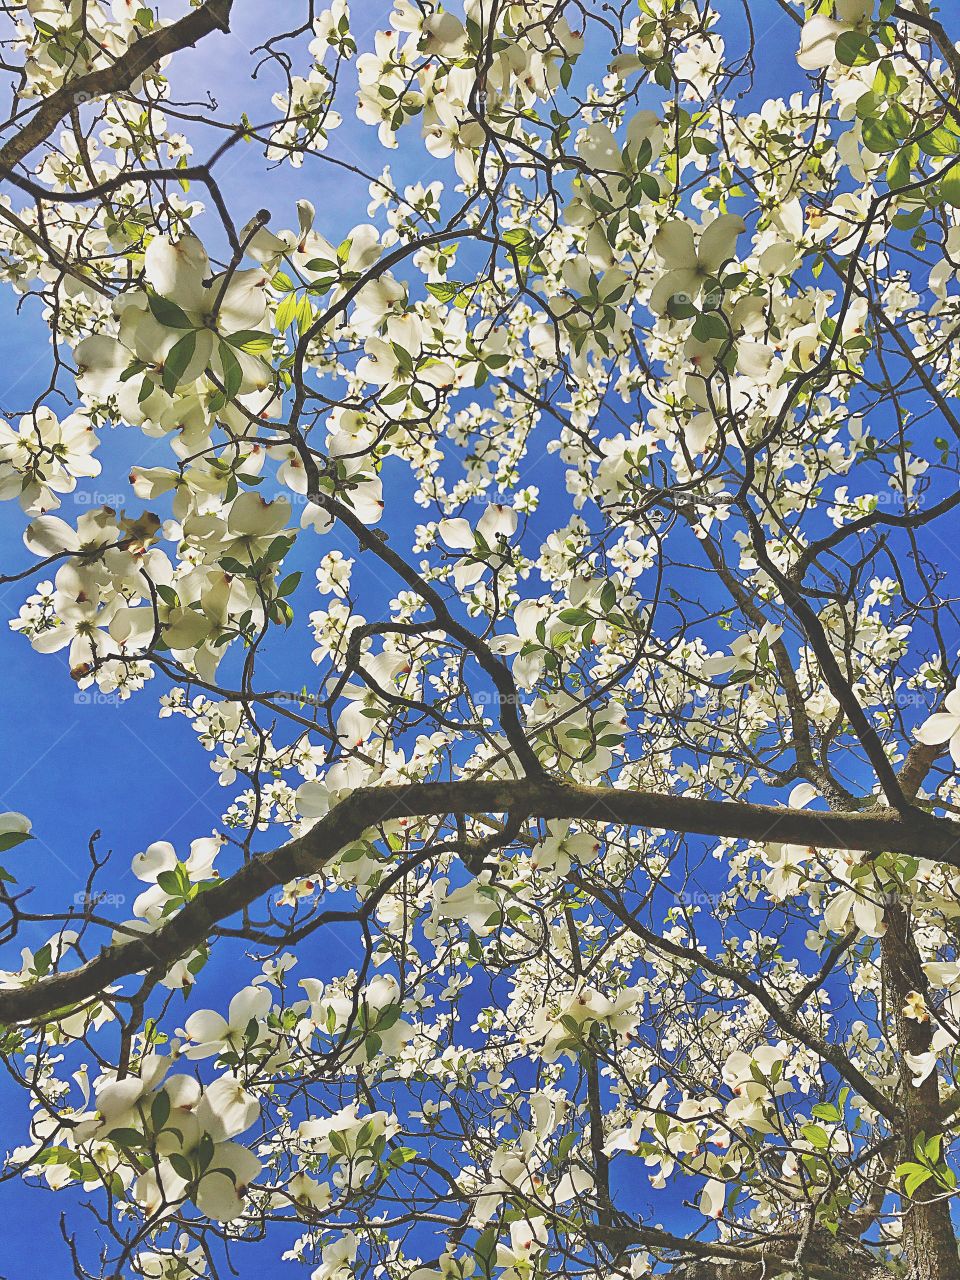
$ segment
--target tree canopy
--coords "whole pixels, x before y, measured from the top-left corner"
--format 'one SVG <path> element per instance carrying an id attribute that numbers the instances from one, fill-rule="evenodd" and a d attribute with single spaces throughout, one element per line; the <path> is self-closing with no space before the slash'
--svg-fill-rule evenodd
<path id="1" fill-rule="evenodd" d="M 287 1 L 0 0 L 7 116 L 0 128 L 0 278 L 19 311 L 48 330 L 41 394 L 3 409 L 0 494 L 22 517 L 0 567 L 13 630 L 85 699 L 154 701 L 157 752 L 222 785 L 222 818 L 183 841 L 117 842 L 139 781 L 116 759 L 110 849 L 85 830 L 60 855 L 84 871 L 85 890 L 50 907 L 30 868 L 43 811 L 0 813 L 0 1060 L 24 1107 L 5 1116 L 3 1182 L 60 1193 L 35 1199 L 37 1223 L 62 1234 L 63 1276 L 187 1280 L 308 1274 L 312 1280 L 640 1280 L 957 1280 L 960 1153 L 960 663 L 960 20 L 923 0 L 423 0 Z"/>

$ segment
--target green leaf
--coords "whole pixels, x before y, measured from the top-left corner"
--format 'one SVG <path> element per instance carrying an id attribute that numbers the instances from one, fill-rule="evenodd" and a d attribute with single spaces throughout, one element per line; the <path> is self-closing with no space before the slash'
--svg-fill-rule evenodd
<path id="1" fill-rule="evenodd" d="M 819 1125 L 812 1124 L 803 1126 L 802 1131 L 803 1135 L 810 1144 L 817 1150 L 826 1150 L 830 1145 L 830 1138 L 826 1131 Z"/>
<path id="2" fill-rule="evenodd" d="M 444 303 L 448 303 L 454 301 L 462 291 L 469 286 L 464 282 L 456 281 L 445 281 L 441 282 L 427 283 L 426 289 L 435 298 Z"/>
<path id="3" fill-rule="evenodd" d="M 908 1198 L 913 1198 L 917 1190 L 927 1182 L 933 1175 L 932 1171 L 919 1166 L 915 1166 L 913 1171 L 904 1179 L 904 1191 Z"/>
<path id="4" fill-rule="evenodd" d="M 165 584 L 158 584 L 156 589 L 159 597 L 166 605 L 172 608 L 179 607 L 180 602 L 179 597 L 175 589 Z"/>
<path id="5" fill-rule="evenodd" d="M 135 359 L 131 363 L 119 376 L 119 381 L 123 383 L 130 380 L 138 374 L 143 372 L 150 366 L 143 361 Z"/>
<path id="6" fill-rule="evenodd" d="M 302 575 L 300 571 L 295 571 L 286 576 L 279 585 L 277 591 L 278 595 L 282 597 L 288 596 L 294 592 L 299 584 Z"/>
<path id="7" fill-rule="evenodd" d="M 191 330 L 176 342 L 164 360 L 162 378 L 162 385 L 167 394 L 172 395 L 179 384 L 185 371 L 193 358 L 196 348 L 197 333 Z"/>
<path id="8" fill-rule="evenodd" d="M 951 170 L 943 179 L 940 186 L 941 197 L 944 202 L 955 208 L 960 207 L 960 167 Z"/>
<path id="9" fill-rule="evenodd" d="M 674 319 L 688 319 L 697 314 L 697 309 L 684 294 L 677 294 L 670 298 L 667 305 L 667 311 L 670 317 Z"/>
<path id="10" fill-rule="evenodd" d="M 241 366 L 230 346 L 222 340 L 219 345 L 219 353 L 223 371 L 224 391 L 228 400 L 233 399 L 239 391 L 243 380 L 243 375 Z"/>
<path id="11" fill-rule="evenodd" d="M 291 325 L 296 317 L 298 302 L 296 294 L 291 292 L 278 306 L 275 315 L 275 324 L 278 330 L 282 332 Z"/>
<path id="12" fill-rule="evenodd" d="M 243 576 L 249 574 L 251 567 L 249 564 L 245 564 L 230 556 L 225 556 L 219 562 L 224 572 L 233 575 L 239 575 Z"/>
<path id="13" fill-rule="evenodd" d="M 155 319 L 165 327 L 171 328 L 190 329 L 194 327 L 193 323 L 179 306 L 171 301 L 156 294 L 149 294 L 148 299 L 148 306 Z"/>
<path id="14" fill-rule="evenodd" d="M 296 321 L 301 334 L 310 328 L 314 318 L 315 312 L 308 296 L 304 295 L 297 304 Z"/>
<path id="15" fill-rule="evenodd" d="M 497 1248 L 497 1231 L 493 1228 L 488 1226 L 480 1235 L 474 1248 L 474 1255 L 482 1276 L 486 1278 L 491 1276 L 494 1268 Z"/>
<path id="16" fill-rule="evenodd" d="M 242 330 L 226 336 L 226 340 L 232 346 L 254 355 L 258 355 L 271 351 L 273 346 L 273 338 L 271 334 L 253 330 Z"/>
<path id="17" fill-rule="evenodd" d="M 714 314 L 701 314 L 695 322 L 692 331 L 694 337 L 699 341 L 722 340 L 728 337 L 728 329 L 721 316 Z"/>
<path id="18" fill-rule="evenodd" d="M 132 1128 L 118 1128 L 110 1132 L 108 1136 L 110 1140 L 114 1145 L 122 1148 L 126 1148 L 144 1145 L 144 1136 L 138 1131 Z"/>
<path id="19" fill-rule="evenodd" d="M 893 189 L 905 186 L 910 182 L 912 172 L 918 157 L 918 148 L 915 143 L 911 143 L 900 150 L 889 162 L 886 175 L 888 185 Z"/>
<path id="20" fill-rule="evenodd" d="M 862 128 L 862 134 L 865 147 L 879 155 L 897 148 L 900 142 L 899 136 L 886 123 L 884 119 L 868 119 L 863 121 Z"/>
<path id="21" fill-rule="evenodd" d="M 169 1096 L 164 1089 L 156 1095 L 151 1106 L 151 1123 L 155 1132 L 164 1128 L 171 1112 L 171 1105 Z"/>
<path id="22" fill-rule="evenodd" d="M 295 536 L 279 534 L 272 540 L 262 558 L 264 564 L 278 562 L 288 553 L 295 540 Z"/>
<path id="23" fill-rule="evenodd" d="M 917 139 L 918 146 L 924 153 L 932 157 L 945 157 L 960 154 L 960 138 L 944 126 L 940 126 L 922 134 Z"/>
<path id="24" fill-rule="evenodd" d="M 0 852 L 5 852 L 20 845 L 21 844 L 34 838 L 31 834 L 17 831 L 0 832 Z"/>
<path id="25" fill-rule="evenodd" d="M 194 1170 L 190 1162 L 181 1153 L 175 1152 L 170 1154 L 168 1158 L 176 1174 L 187 1182 L 192 1182 L 194 1175 Z"/>
<path id="26" fill-rule="evenodd" d="M 160 872 L 157 876 L 157 884 L 165 893 L 171 896 L 178 896 L 182 894 L 182 884 L 179 876 L 176 871 L 171 869 Z"/>
<path id="27" fill-rule="evenodd" d="M 837 60 L 842 64 L 850 67 L 867 65 L 877 60 L 880 56 L 876 46 L 870 38 L 854 30 L 842 32 L 838 38 L 835 47 Z"/>

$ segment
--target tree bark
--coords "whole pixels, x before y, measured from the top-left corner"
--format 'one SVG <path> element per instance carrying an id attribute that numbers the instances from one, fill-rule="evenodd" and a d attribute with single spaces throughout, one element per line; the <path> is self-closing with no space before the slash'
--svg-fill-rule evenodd
<path id="1" fill-rule="evenodd" d="M 192 902 L 155 932 L 109 946 L 78 968 L 46 977 L 29 985 L 0 990 L 0 1025 L 43 1020 L 100 995 L 108 985 L 132 973 L 168 970 L 176 961 L 207 940 L 219 922 L 235 914 L 272 889 L 294 879 L 314 874 L 331 858 L 373 826 L 402 818 L 500 813 L 517 818 L 574 818 L 612 824 L 659 828 L 687 833 L 873 852 L 907 852 L 960 867 L 960 822 L 928 816 L 918 809 L 907 818 L 888 808 L 846 812 L 821 812 L 613 788 L 558 783 L 546 777 L 511 780 L 438 782 L 359 788 L 337 804 L 304 835 L 275 850 L 259 855 Z"/>
<path id="2" fill-rule="evenodd" d="M 89 101 L 127 90 L 140 76 L 165 57 L 193 45 L 214 30 L 228 31 L 232 0 L 208 0 L 203 4 L 172 24 L 158 27 L 132 44 L 113 64 L 72 79 L 40 100 L 36 110 L 26 121 L 16 134 L 0 147 L 0 177 L 6 174 L 51 134 L 56 127 L 71 111 Z"/>
<path id="3" fill-rule="evenodd" d="M 913 1084 L 914 1075 L 904 1055 L 925 1053 L 930 1050 L 933 1028 L 932 1022 L 905 1016 L 906 999 L 912 991 L 926 997 L 928 986 L 907 913 L 899 903 L 890 903 L 885 911 L 886 931 L 881 941 L 882 971 L 896 1033 L 903 1121 L 903 1160 L 912 1161 L 915 1139 L 927 1140 L 941 1132 L 939 1084 L 939 1073 L 935 1068 L 918 1087 Z M 951 1219 L 950 1202 L 932 1177 L 904 1205 L 903 1231 L 904 1259 L 910 1280 L 958 1280 L 960 1269 L 956 1236 Z"/>

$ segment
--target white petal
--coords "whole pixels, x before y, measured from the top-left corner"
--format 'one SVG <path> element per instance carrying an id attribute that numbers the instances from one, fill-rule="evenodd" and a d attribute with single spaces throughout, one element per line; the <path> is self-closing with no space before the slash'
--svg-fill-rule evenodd
<path id="1" fill-rule="evenodd" d="M 499 536 L 509 538 L 515 533 L 518 522 L 517 512 L 514 508 L 501 504 L 495 504 L 488 507 L 478 523 L 478 531 L 483 537 L 488 546 L 494 546 Z"/>
<path id="2" fill-rule="evenodd" d="M 679 219 L 669 221 L 655 234 L 652 244 L 654 248 L 669 268 L 679 270 L 691 270 L 697 267 L 697 254 L 694 243 L 693 230 L 689 222 Z"/>
<path id="3" fill-rule="evenodd" d="M 291 509 L 289 501 L 282 497 L 272 502 L 267 502 L 256 493 L 251 491 L 244 491 L 233 501 L 228 519 L 228 528 L 232 534 L 247 536 L 263 536 L 278 532 L 285 527 L 289 520 Z"/>
<path id="4" fill-rule="evenodd" d="M 823 918 L 828 929 L 838 933 L 842 931 L 853 907 L 855 894 L 849 890 L 844 890 L 837 894 L 835 898 L 829 903 L 824 911 Z"/>
<path id="5" fill-rule="evenodd" d="M 184 310 L 199 310 L 203 306 L 205 294 L 203 282 L 209 271 L 209 259 L 200 241 L 194 235 L 187 235 L 175 243 L 165 236 L 156 236 L 149 244 L 144 255 L 144 276 L 149 285 L 159 294 L 175 302 Z"/>
<path id="6" fill-rule="evenodd" d="M 164 871 L 171 870 L 175 867 L 177 860 L 175 849 L 169 842 L 163 841 L 153 842 L 145 851 L 134 856 L 131 866 L 132 871 L 137 878 L 149 883 L 155 883 L 159 874 Z"/>
<path id="7" fill-rule="evenodd" d="M 801 68 L 812 71 L 820 70 L 830 65 L 834 61 L 836 41 L 839 35 L 848 28 L 844 25 L 819 14 L 807 21 L 803 26 L 797 61 Z"/>
<path id="8" fill-rule="evenodd" d="M 227 1022 L 217 1011 L 204 1009 L 196 1011 L 188 1017 L 184 1025 L 186 1033 L 194 1042 L 200 1043 L 223 1042 L 230 1031 Z"/>
<path id="9" fill-rule="evenodd" d="M 318 818 L 324 816 L 330 808 L 330 795 L 329 790 L 322 782 L 310 781 L 302 784 L 297 790 L 294 799 L 297 812 L 304 818 Z"/>
<path id="10" fill-rule="evenodd" d="M 817 797 L 818 793 L 815 787 L 809 783 L 799 783 L 791 791 L 788 797 L 788 805 L 793 808 L 803 808 L 812 800 Z"/>
<path id="11" fill-rule="evenodd" d="M 268 1011 L 272 1002 L 270 993 L 265 987 L 255 987 L 251 985 L 244 988 L 231 999 L 229 1007 L 229 1020 L 231 1027 L 244 1031 L 252 1019 L 263 1017 Z"/>
<path id="12" fill-rule="evenodd" d="M 723 263 L 735 255 L 737 237 L 747 229 L 743 219 L 737 215 L 727 214 L 717 218 L 706 227 L 700 239 L 698 251 L 698 260 L 701 268 L 710 273 L 716 272 Z"/>
<path id="13" fill-rule="evenodd" d="M 228 1142 L 216 1146 L 211 1162 L 210 1172 L 201 1179 L 196 1196 L 196 1204 L 202 1213 L 219 1221 L 231 1221 L 243 1212 L 243 1196 L 247 1187 L 259 1174 L 262 1167 L 259 1160 L 250 1151 L 236 1143 Z"/>
<path id="14" fill-rule="evenodd" d="M 7 811 L 0 814 L 0 833 L 29 833 L 32 825 L 30 819 L 17 811 Z"/>
<path id="15" fill-rule="evenodd" d="M 60 518 L 52 516 L 41 516 L 30 524 L 24 534 L 24 542 L 28 549 L 38 556 L 44 557 L 67 551 L 74 552 L 80 549 L 80 540 L 75 530 Z"/>
<path id="16" fill-rule="evenodd" d="M 854 920 L 860 930 L 868 936 L 878 938 L 885 932 L 885 925 L 883 919 L 883 908 L 872 900 L 860 895 L 856 895 L 853 905 L 853 912 Z"/>
<path id="17" fill-rule="evenodd" d="M 651 311 L 658 315 L 666 314 L 670 300 L 675 297 L 693 302 L 699 297 L 702 281 L 694 268 L 687 269 L 674 269 L 669 271 L 657 281 L 651 292 L 648 304 Z"/>
<path id="18" fill-rule="evenodd" d="M 705 1185 L 699 1200 L 699 1208 L 701 1213 L 710 1218 L 718 1218 L 722 1213 L 724 1208 L 726 1188 L 724 1183 L 711 1178 Z"/>
<path id="19" fill-rule="evenodd" d="M 960 728 L 960 717 L 946 712 L 938 712 L 929 717 L 916 731 L 915 737 L 925 745 L 934 746 L 947 743 Z"/>
<path id="20" fill-rule="evenodd" d="M 465 550 L 472 549 L 475 544 L 473 528 L 467 520 L 462 518 L 440 520 L 438 527 L 439 535 L 448 548 L 458 550 Z"/>
<path id="21" fill-rule="evenodd" d="M 196 1110 L 196 1116 L 203 1130 L 211 1135 L 216 1142 L 220 1142 L 244 1132 L 254 1124 L 260 1113 L 260 1107 L 255 1097 L 244 1089 L 235 1076 L 227 1075 L 215 1081 L 205 1090 Z"/>

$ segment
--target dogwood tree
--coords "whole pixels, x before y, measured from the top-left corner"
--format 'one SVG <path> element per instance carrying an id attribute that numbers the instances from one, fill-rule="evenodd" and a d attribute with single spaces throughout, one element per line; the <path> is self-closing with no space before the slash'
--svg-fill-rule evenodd
<path id="1" fill-rule="evenodd" d="M 2 581 L 20 593 L 13 629 L 81 691 L 159 703 L 158 747 L 224 786 L 219 828 L 106 853 L 85 831 L 60 855 L 88 871 L 85 893 L 46 913 L 33 905 L 29 840 L 45 814 L 0 816 L 0 1052 L 25 1104 L 5 1116 L 5 1180 L 62 1192 L 35 1210 L 53 1231 L 62 1199 L 65 1275 L 173 1280 L 308 1273 L 314 1280 L 537 1280 L 553 1276 L 956 1280 L 960 1114 L 960 626 L 955 524 L 960 495 L 960 23 L 927 0 L 488 0 L 266 5 L 4 0 L 3 72 L 11 96 L 0 134 L 0 274 L 21 308 L 50 327 L 44 391 L 0 423 L 0 496 L 22 508 L 23 544 L 6 547 Z M 96 477 L 135 455 L 123 501 L 104 502 Z M 119 762 L 113 832 L 137 795 Z"/>

